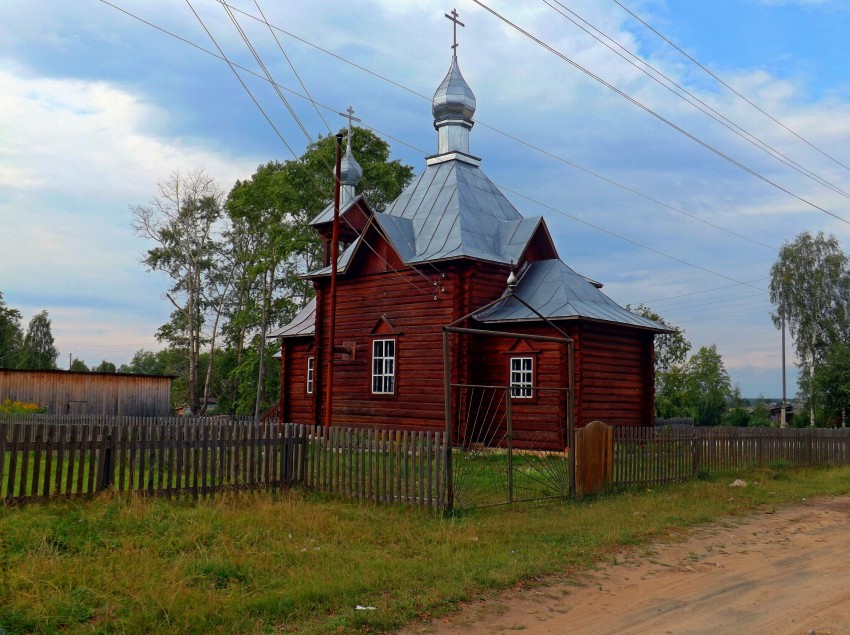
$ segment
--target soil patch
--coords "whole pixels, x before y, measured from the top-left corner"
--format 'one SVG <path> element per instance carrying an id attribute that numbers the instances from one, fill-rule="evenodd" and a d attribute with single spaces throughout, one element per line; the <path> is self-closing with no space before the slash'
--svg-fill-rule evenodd
<path id="1" fill-rule="evenodd" d="M 773 512 L 762 512 L 692 529 L 681 542 L 657 542 L 649 547 L 621 551 L 610 564 L 590 573 L 578 583 L 557 582 L 529 590 L 506 591 L 496 599 L 467 605 L 449 618 L 409 625 L 402 634 L 477 634 L 519 631 L 529 635 L 550 635 L 567 633 L 622 634 L 670 633 L 705 634 L 751 633 L 836 635 L 850 632 L 850 495 L 804 501 Z"/>

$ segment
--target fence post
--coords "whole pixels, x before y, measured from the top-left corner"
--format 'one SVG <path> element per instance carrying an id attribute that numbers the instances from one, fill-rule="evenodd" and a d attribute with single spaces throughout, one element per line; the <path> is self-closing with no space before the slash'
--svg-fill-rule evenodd
<path id="1" fill-rule="evenodd" d="M 700 436 L 699 428 L 694 427 L 692 432 L 693 436 L 693 475 L 694 477 L 698 476 L 702 468 L 701 466 L 702 452 L 702 440 Z"/>
<path id="2" fill-rule="evenodd" d="M 107 427 L 104 431 L 103 456 L 103 470 L 98 488 L 101 492 L 107 490 L 111 487 L 113 478 L 113 436 L 111 427 Z"/>
<path id="3" fill-rule="evenodd" d="M 450 513 L 453 509 L 454 501 L 453 464 L 452 450 L 453 442 L 451 396 L 451 385 L 449 351 L 449 333 L 444 327 L 443 332 L 444 389 L 444 399 L 445 433 L 447 448 L 446 457 L 446 501 L 445 510 Z"/>
<path id="4" fill-rule="evenodd" d="M 508 445 L 507 452 L 507 469 L 508 491 L 508 501 L 511 505 L 514 499 L 513 478 L 512 433 L 512 417 L 510 388 L 505 388 L 506 410 L 507 440 Z"/>

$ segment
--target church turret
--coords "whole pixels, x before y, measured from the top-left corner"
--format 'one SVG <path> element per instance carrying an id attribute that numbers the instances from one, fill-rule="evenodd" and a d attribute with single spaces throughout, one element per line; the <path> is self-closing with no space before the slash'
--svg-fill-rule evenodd
<path id="1" fill-rule="evenodd" d="M 452 59 L 449 71 L 435 93 L 432 102 L 432 111 L 434 118 L 434 126 L 438 133 L 438 151 L 435 158 L 455 153 L 469 155 L 469 134 L 474 124 L 472 119 L 476 106 L 476 99 L 471 89 L 463 77 L 458 65 L 456 29 L 458 25 L 465 26 L 457 19 L 458 13 L 453 9 L 451 14 L 445 14 L 454 24 L 454 38 Z"/>
<path id="2" fill-rule="evenodd" d="M 353 110 L 350 106 L 345 113 L 339 113 L 343 116 L 349 119 L 348 127 L 347 146 L 345 156 L 341 158 L 340 174 L 341 196 L 340 204 L 343 206 L 355 198 L 355 187 L 361 178 L 363 173 L 361 167 L 352 154 L 352 121 L 361 121 L 353 116 Z"/>

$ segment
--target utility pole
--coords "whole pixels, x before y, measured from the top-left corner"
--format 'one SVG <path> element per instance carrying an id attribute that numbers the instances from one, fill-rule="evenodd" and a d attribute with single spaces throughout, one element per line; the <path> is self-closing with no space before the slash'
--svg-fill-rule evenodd
<path id="1" fill-rule="evenodd" d="M 332 398 L 333 394 L 333 370 L 335 347 L 335 323 L 337 268 L 339 253 L 339 221 L 341 156 L 342 140 L 343 134 L 336 134 L 336 154 L 334 178 L 334 210 L 331 247 L 331 277 L 328 308 L 329 323 L 327 372 L 324 426 L 331 427 Z"/>
<path id="2" fill-rule="evenodd" d="M 782 348 L 782 397 L 780 417 L 780 428 L 787 428 L 786 415 L 786 401 L 787 397 L 786 392 L 786 355 L 785 346 L 786 342 L 785 331 L 785 322 L 784 299 L 783 297 L 781 312 L 781 326 Z"/>

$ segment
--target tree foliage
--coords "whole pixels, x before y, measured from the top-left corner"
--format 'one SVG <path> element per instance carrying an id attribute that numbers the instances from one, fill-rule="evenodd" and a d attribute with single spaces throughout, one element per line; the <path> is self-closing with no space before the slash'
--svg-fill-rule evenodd
<path id="1" fill-rule="evenodd" d="M 200 391 L 199 362 L 202 347 L 206 341 L 203 329 L 209 304 L 204 294 L 211 276 L 217 276 L 217 252 L 220 248 L 218 223 L 222 215 L 222 194 L 214 179 L 201 170 L 193 170 L 186 175 L 176 172 L 158 186 L 158 193 L 148 206 L 133 206 L 136 232 L 155 243 L 142 261 L 149 269 L 165 272 L 173 281 L 165 295 L 174 308 L 171 320 L 156 333 L 159 339 L 186 350 L 188 370 L 188 403 L 194 413 L 200 412 L 201 395 Z"/>
<path id="2" fill-rule="evenodd" d="M 840 342 L 850 343 L 850 275 L 848 271 L 848 259 L 834 236 L 825 237 L 822 232 L 815 235 L 805 231 L 783 246 L 770 272 L 770 298 L 776 309 L 772 317 L 778 329 L 784 320 L 793 339 L 800 359 L 800 393 L 809 403 L 812 425 L 814 425 L 817 408 L 814 378 L 828 350 Z"/>
<path id="3" fill-rule="evenodd" d="M 661 379 L 656 394 L 656 411 L 658 416 L 663 418 L 676 417 L 692 417 L 697 425 L 718 425 L 727 409 L 734 399 L 735 392 L 732 387 L 731 380 L 716 346 L 702 347 L 682 366 L 675 366 L 661 374 Z"/>
<path id="4" fill-rule="evenodd" d="M 165 295 L 174 308 L 169 322 L 160 327 L 156 336 L 168 345 L 167 350 L 182 355 L 182 361 L 173 360 L 168 373 L 181 376 L 173 385 L 175 394 L 184 395 L 193 412 L 201 412 L 207 394 L 217 396 L 220 411 L 257 414 L 278 400 L 279 372 L 266 336 L 270 329 L 286 322 L 313 296 L 312 286 L 301 276 L 321 264 L 320 242 L 309 222 L 332 201 L 336 140 L 332 135 L 312 143 L 298 160 L 262 164 L 248 181 L 237 181 L 224 201 L 216 184 L 202 172 L 176 173 L 159 186 L 158 194 L 149 205 L 133 207 L 137 232 L 155 243 L 142 261 L 151 269 L 168 273 L 172 283 Z M 389 145 L 369 131 L 354 127 L 351 137 L 352 150 L 364 172 L 356 191 L 365 195 L 372 210 L 380 211 L 403 190 L 412 177 L 412 168 L 390 159 Z M 157 353 L 139 350 L 131 363 L 121 369 L 130 372 L 160 372 L 163 367 Z"/>
<path id="5" fill-rule="evenodd" d="M 636 307 L 626 306 L 627 310 L 658 323 L 672 330 L 672 332 L 655 336 L 654 341 L 655 356 L 654 361 L 656 374 L 667 372 L 676 366 L 680 366 L 687 360 L 687 356 L 692 347 L 691 343 L 686 339 L 684 330 L 668 322 L 662 317 L 647 306 L 641 303 Z"/>
<path id="6" fill-rule="evenodd" d="M 21 329 L 21 313 L 16 309 L 7 306 L 3 299 L 2 291 L 0 291 L 0 368 L 15 368 L 19 363 L 20 350 L 23 343 L 23 333 Z"/>
<path id="7" fill-rule="evenodd" d="M 54 344 L 54 340 L 51 330 L 51 323 L 47 311 L 43 311 L 31 318 L 21 349 L 19 368 L 28 369 L 55 369 L 58 351 Z"/>

